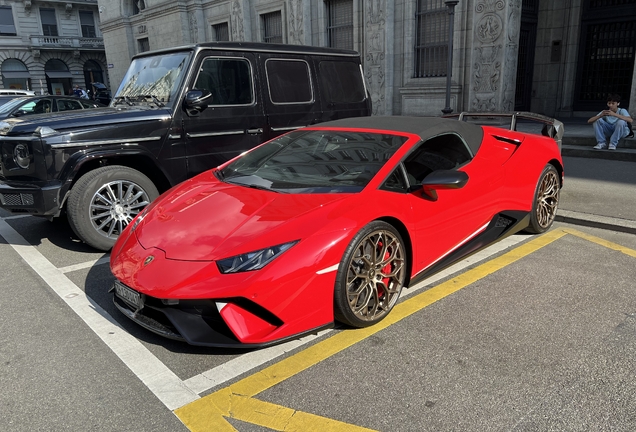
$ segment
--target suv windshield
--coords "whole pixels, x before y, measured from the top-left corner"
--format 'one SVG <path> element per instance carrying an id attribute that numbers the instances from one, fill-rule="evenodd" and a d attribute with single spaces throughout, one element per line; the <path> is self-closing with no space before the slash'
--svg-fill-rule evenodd
<path id="1" fill-rule="evenodd" d="M 183 52 L 182 53 L 166 54 L 135 59 L 131 64 L 115 96 L 115 103 L 149 102 L 154 103 L 158 101 L 162 104 L 171 105 L 179 88 L 191 53 Z"/>

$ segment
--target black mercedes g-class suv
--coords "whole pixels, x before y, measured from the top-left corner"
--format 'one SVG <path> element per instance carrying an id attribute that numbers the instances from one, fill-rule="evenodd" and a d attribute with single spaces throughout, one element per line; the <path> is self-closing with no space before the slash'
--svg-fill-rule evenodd
<path id="1" fill-rule="evenodd" d="M 52 218 L 66 214 L 74 231 L 82 241 L 100 250 L 109 250 L 120 233 L 139 212 L 162 192 L 190 177 L 214 167 L 247 150 L 286 131 L 338 118 L 371 115 L 371 103 L 364 82 L 359 53 L 352 51 L 314 47 L 271 44 L 222 42 L 200 44 L 145 53 L 135 56 L 109 107 L 8 119 L 0 123 L 0 207 L 16 214 L 28 214 Z"/>

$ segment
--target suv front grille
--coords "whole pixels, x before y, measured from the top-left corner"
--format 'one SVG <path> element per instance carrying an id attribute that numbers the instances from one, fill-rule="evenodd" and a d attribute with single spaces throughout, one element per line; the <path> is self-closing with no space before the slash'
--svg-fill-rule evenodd
<path id="1" fill-rule="evenodd" d="M 8 206 L 29 206 L 34 204 L 34 198 L 33 194 L 16 194 L 7 193 L 3 194 L 0 194 L 0 200 L 3 205 Z"/>

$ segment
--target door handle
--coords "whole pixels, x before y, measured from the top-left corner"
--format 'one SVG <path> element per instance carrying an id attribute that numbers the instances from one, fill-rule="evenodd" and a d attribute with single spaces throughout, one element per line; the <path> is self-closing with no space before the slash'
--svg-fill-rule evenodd
<path id="1" fill-rule="evenodd" d="M 263 133 L 263 129 L 261 128 L 258 128 L 254 129 L 249 129 L 247 130 L 247 134 L 261 134 Z"/>

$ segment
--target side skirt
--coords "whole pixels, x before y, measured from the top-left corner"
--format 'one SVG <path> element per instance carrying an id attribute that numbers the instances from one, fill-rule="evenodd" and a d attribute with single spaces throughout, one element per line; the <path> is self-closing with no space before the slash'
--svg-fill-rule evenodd
<path id="1" fill-rule="evenodd" d="M 436 273 L 441 271 L 462 259 L 480 251 L 487 247 L 512 235 L 524 229 L 529 226 L 530 216 L 530 212 L 514 211 L 505 211 L 496 214 L 483 232 L 477 236 L 450 253 L 442 259 L 431 266 L 423 270 L 411 279 L 410 286 L 418 283 Z"/>

